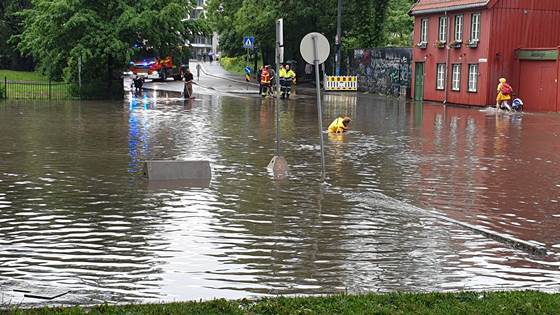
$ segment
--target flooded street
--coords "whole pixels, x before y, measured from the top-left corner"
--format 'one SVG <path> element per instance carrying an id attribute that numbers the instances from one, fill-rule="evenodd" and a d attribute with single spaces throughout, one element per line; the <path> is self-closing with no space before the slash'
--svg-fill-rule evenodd
<path id="1" fill-rule="evenodd" d="M 0 303 L 22 301 L 22 294 L 8 290 L 15 282 L 69 289 L 71 293 L 57 299 L 55 303 L 136 302 L 248 297 L 269 294 L 320 294 L 337 292 L 483 290 L 531 289 L 553 291 L 560 289 L 560 138 L 560 114 L 497 114 L 472 108 L 406 103 L 369 96 L 325 95 L 323 127 L 340 113 L 352 116 L 351 131 L 343 135 L 325 135 L 328 186 L 320 184 L 320 153 L 314 97 L 301 96 L 281 103 L 281 149 L 291 168 L 288 181 L 275 182 L 265 168 L 274 154 L 274 101 L 252 97 L 200 95 L 193 102 L 147 94 L 115 102 L 0 102 L 0 288 L 4 290 Z M 142 162 L 149 159 L 210 159 L 213 175 L 209 188 L 152 189 L 142 175 Z M 534 256 L 457 225 L 438 220 L 421 210 L 436 210 L 445 216 L 548 247 L 550 256 Z M 40 300 L 25 299 L 25 303 L 44 303 Z"/>

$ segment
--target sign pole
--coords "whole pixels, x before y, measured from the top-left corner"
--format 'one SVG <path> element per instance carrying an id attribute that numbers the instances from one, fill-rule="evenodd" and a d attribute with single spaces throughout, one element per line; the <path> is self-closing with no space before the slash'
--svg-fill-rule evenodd
<path id="1" fill-rule="evenodd" d="M 279 65 L 283 60 L 283 20 L 279 18 L 276 22 L 276 54 L 275 58 L 276 66 L 276 72 L 275 76 L 277 93 L 277 98 L 275 103 L 276 147 L 276 154 L 270 162 L 267 168 L 273 172 L 274 179 L 283 179 L 287 178 L 288 172 L 288 164 L 284 157 L 281 156 L 280 145 L 280 119 L 279 115 L 280 97 L 279 69 Z"/>
<path id="2" fill-rule="evenodd" d="M 322 169 L 321 172 L 321 179 L 324 183 L 326 178 L 325 166 L 324 143 L 323 137 L 322 114 L 322 109 L 321 96 L 320 85 L 319 64 L 317 44 L 317 37 L 312 35 L 313 44 L 314 64 L 315 68 L 316 86 L 317 105 L 318 115 L 318 121 L 320 141 L 321 161 L 321 165 Z"/>
<path id="3" fill-rule="evenodd" d="M 341 26 L 342 4 L 342 0 L 338 0 L 337 19 L 337 31 L 335 43 L 336 48 L 335 57 L 335 61 L 336 65 L 335 68 L 335 72 L 336 76 L 340 76 L 341 51 Z"/>
<path id="4" fill-rule="evenodd" d="M 276 155 L 280 157 L 280 129 L 279 110 L 280 96 L 279 67 L 280 63 L 283 62 L 282 57 L 281 49 L 283 48 L 283 19 L 278 19 L 276 23 L 276 56 L 275 60 L 276 64 L 276 72 L 275 76 L 277 95 L 277 100 L 275 108 L 276 126 Z"/>

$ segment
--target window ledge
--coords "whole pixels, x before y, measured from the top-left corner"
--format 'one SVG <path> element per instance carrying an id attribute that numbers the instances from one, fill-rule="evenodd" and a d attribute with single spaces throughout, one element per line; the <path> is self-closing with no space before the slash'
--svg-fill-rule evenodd
<path id="1" fill-rule="evenodd" d="M 449 44 L 450 49 L 451 48 L 453 48 L 457 49 L 462 47 L 463 42 L 461 41 L 455 41 Z"/>
<path id="2" fill-rule="evenodd" d="M 417 43 L 416 46 L 417 47 L 421 49 L 426 49 L 427 47 L 427 42 L 422 41 L 422 42 Z"/>
<path id="3" fill-rule="evenodd" d="M 471 48 L 477 48 L 479 44 L 479 40 L 472 40 L 468 42 L 467 46 Z"/>
<path id="4" fill-rule="evenodd" d="M 445 47 L 446 45 L 446 41 L 439 41 L 434 44 L 436 48 L 440 48 L 440 49 Z"/>

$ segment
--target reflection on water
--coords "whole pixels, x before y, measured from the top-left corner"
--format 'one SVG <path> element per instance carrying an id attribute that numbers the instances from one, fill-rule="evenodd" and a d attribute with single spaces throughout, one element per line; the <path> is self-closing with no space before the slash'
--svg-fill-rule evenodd
<path id="1" fill-rule="evenodd" d="M 265 169 L 274 153 L 274 101 L 208 96 L 192 101 L 146 95 L 119 103 L 50 103 L 0 102 L 0 285 L 7 287 L 14 283 L 46 284 L 68 288 L 72 292 L 56 302 L 140 301 L 233 297 L 266 294 L 312 294 L 319 293 L 406 290 L 502 289 L 523 288 L 558 290 L 560 277 L 557 262 L 529 256 L 477 234 L 395 205 L 391 198 L 427 209 L 436 208 L 453 218 L 480 225 L 524 239 L 538 241 L 553 249 L 559 247 L 560 166 L 556 155 L 560 148 L 560 116 L 539 114 L 499 115 L 474 109 L 403 103 L 366 97 L 326 96 L 324 126 L 340 113 L 352 116 L 351 132 L 343 135 L 325 135 L 328 186 L 320 186 L 320 158 L 315 106 L 312 98 L 284 102 L 281 108 L 282 151 L 291 166 L 290 180 L 274 183 Z M 150 188 L 142 175 L 142 160 L 166 158 L 211 160 L 213 178 L 209 188 Z"/>

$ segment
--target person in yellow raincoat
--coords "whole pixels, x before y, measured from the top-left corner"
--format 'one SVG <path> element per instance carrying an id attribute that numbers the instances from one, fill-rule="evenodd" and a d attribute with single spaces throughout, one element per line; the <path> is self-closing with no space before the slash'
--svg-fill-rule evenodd
<path id="1" fill-rule="evenodd" d="M 351 120 L 348 116 L 342 117 L 344 116 L 339 116 L 329 125 L 328 130 L 329 133 L 342 133 L 347 131 L 348 130 L 348 126 L 351 121 Z"/>
<path id="2" fill-rule="evenodd" d="M 496 108 L 498 111 L 503 103 L 507 109 L 511 111 L 511 106 L 510 108 L 507 102 L 511 100 L 511 96 L 512 90 L 511 86 L 507 83 L 505 78 L 500 78 L 499 81 L 500 82 L 497 87 L 497 91 L 498 93 L 496 99 Z"/>

